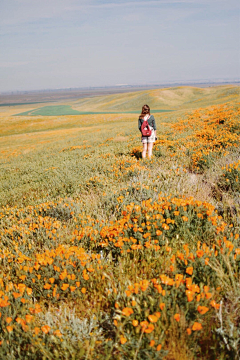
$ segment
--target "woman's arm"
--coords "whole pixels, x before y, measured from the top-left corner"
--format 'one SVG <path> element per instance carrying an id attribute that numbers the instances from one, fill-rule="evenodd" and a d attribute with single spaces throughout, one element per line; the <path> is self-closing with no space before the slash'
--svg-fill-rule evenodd
<path id="1" fill-rule="evenodd" d="M 152 126 L 154 130 L 155 134 L 155 137 L 157 137 L 157 131 L 155 119 L 153 115 L 152 116 Z"/>
<path id="2" fill-rule="evenodd" d="M 141 131 L 141 127 L 142 123 L 140 117 L 138 120 L 138 126 L 140 133 Z"/>

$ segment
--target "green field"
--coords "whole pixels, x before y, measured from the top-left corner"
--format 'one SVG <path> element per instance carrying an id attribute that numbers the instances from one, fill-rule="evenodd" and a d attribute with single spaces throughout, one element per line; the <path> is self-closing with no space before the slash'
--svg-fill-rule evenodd
<path id="1" fill-rule="evenodd" d="M 75 110 L 69 105 L 56 105 L 54 106 L 45 106 L 41 108 L 36 109 L 17 114 L 14 116 L 39 116 L 37 115 L 44 116 L 56 116 L 75 115 L 85 115 L 106 114 L 118 114 L 119 112 L 107 112 L 79 111 Z M 170 110 L 153 110 L 150 112 L 154 113 L 158 113 L 172 111 Z M 132 114 L 139 114 L 139 111 L 124 111 L 121 113 Z"/>

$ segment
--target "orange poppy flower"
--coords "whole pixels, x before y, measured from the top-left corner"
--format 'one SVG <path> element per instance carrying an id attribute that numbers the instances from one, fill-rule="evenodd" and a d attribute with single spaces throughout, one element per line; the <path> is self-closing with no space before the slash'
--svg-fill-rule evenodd
<path id="1" fill-rule="evenodd" d="M 14 320 L 19 324 L 21 324 L 25 321 L 24 320 L 18 317 Z"/>
<path id="2" fill-rule="evenodd" d="M 45 325 L 41 327 L 42 332 L 46 334 L 50 331 L 51 328 L 49 327 L 51 326 Z"/>
<path id="3" fill-rule="evenodd" d="M 63 284 L 61 288 L 63 291 L 67 289 L 69 286 L 69 284 Z"/>
<path id="4" fill-rule="evenodd" d="M 35 334 L 38 335 L 40 331 L 40 328 L 39 327 L 35 327 L 34 330 Z"/>
<path id="5" fill-rule="evenodd" d="M 152 347 L 155 345 L 155 341 L 153 340 L 151 340 L 149 346 Z"/>
<path id="6" fill-rule="evenodd" d="M 218 309 L 220 308 L 220 304 L 217 304 L 215 300 L 212 300 L 210 303 L 210 304 L 213 308 Z"/>
<path id="7" fill-rule="evenodd" d="M 127 339 L 125 337 L 121 336 L 120 341 L 122 345 L 126 343 L 127 341 Z"/>
<path id="8" fill-rule="evenodd" d="M 188 302 L 191 302 L 194 298 L 194 293 L 192 291 L 188 290 L 186 290 L 186 294 Z"/>
<path id="9" fill-rule="evenodd" d="M 197 331 L 202 329 L 202 325 L 200 323 L 196 322 L 195 322 L 192 327 L 193 332 L 194 331 Z"/>
<path id="10" fill-rule="evenodd" d="M 148 321 L 143 321 L 139 323 L 141 324 L 140 325 L 144 328 L 146 328 L 148 325 Z"/>
<path id="11" fill-rule="evenodd" d="M 122 310 L 123 315 L 127 316 L 131 316 L 129 315 L 133 314 L 133 312 L 134 312 L 132 308 L 127 307 Z"/>
<path id="12" fill-rule="evenodd" d="M 47 283 L 43 286 L 43 288 L 48 290 L 49 289 L 50 289 L 52 285 Z"/>
<path id="13" fill-rule="evenodd" d="M 165 306 L 165 303 L 160 303 L 159 306 L 162 311 Z"/>
<path id="14" fill-rule="evenodd" d="M 133 319 L 132 324 L 134 327 L 138 326 L 138 320 L 134 320 Z"/>
<path id="15" fill-rule="evenodd" d="M 178 322 L 180 321 L 180 314 L 177 313 L 174 315 L 174 319 Z"/>
<path id="16" fill-rule="evenodd" d="M 149 315 L 148 318 L 150 322 L 154 323 L 158 321 L 158 317 L 155 315 Z"/>
<path id="17" fill-rule="evenodd" d="M 204 251 L 202 250 L 197 250 L 196 253 L 198 258 L 200 258 L 204 255 Z"/>
<path id="18" fill-rule="evenodd" d="M 154 329 L 154 325 L 153 324 L 149 324 L 147 328 L 144 329 L 144 333 L 151 333 Z"/>
<path id="19" fill-rule="evenodd" d="M 13 292 L 13 295 L 15 299 L 21 296 L 21 294 L 19 293 Z"/>
<path id="20" fill-rule="evenodd" d="M 61 330 L 56 330 L 56 332 L 55 330 L 53 334 L 59 337 L 63 336 L 62 335 L 60 331 Z"/>
<path id="21" fill-rule="evenodd" d="M 206 299 L 210 299 L 212 296 L 212 294 L 211 293 L 207 293 L 205 294 L 206 298 Z"/>
<path id="22" fill-rule="evenodd" d="M 160 351 L 162 347 L 162 346 L 163 345 L 159 344 L 156 349 L 158 351 Z"/>
<path id="23" fill-rule="evenodd" d="M 28 322 L 29 324 L 32 320 L 33 316 L 29 314 L 25 315 L 25 316 L 27 324 Z"/>
<path id="24" fill-rule="evenodd" d="M 186 272 L 187 274 L 192 275 L 193 273 L 193 267 L 187 267 Z"/>
<path id="25" fill-rule="evenodd" d="M 32 289 L 27 287 L 26 290 L 28 296 L 29 294 L 29 297 L 32 293 Z"/>
<path id="26" fill-rule="evenodd" d="M 199 305 L 197 309 L 198 312 L 202 315 L 203 315 L 210 309 L 204 306 L 201 306 Z"/>
<path id="27" fill-rule="evenodd" d="M 18 284 L 18 286 L 17 286 L 19 291 L 22 293 L 23 293 L 26 287 L 26 285 L 24 284 Z"/>

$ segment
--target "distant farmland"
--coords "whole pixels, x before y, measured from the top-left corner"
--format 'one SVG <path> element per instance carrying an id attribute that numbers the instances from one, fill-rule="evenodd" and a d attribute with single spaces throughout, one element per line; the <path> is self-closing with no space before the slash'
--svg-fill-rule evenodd
<path id="1" fill-rule="evenodd" d="M 24 112 L 14 115 L 17 116 L 39 116 L 37 115 L 44 116 L 54 116 L 75 115 L 85 115 L 104 114 L 117 114 L 120 112 L 112 112 L 104 111 L 106 112 L 95 111 L 97 112 L 89 111 L 81 111 L 75 110 L 69 105 L 57 105 L 53 106 L 45 106 L 37 109 Z M 170 111 L 172 110 L 152 110 L 152 113 L 157 113 Z M 120 113 L 129 113 L 134 114 L 134 113 L 138 114 L 140 112 L 138 111 L 124 111 Z"/>

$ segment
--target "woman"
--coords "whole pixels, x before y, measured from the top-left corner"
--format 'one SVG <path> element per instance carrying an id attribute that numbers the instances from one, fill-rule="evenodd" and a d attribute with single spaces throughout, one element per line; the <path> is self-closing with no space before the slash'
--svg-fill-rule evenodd
<path id="1" fill-rule="evenodd" d="M 147 137 L 142 135 L 142 140 L 141 140 L 143 144 L 142 158 L 146 158 L 146 153 L 148 150 L 148 158 L 151 158 L 152 154 L 153 143 L 155 142 L 156 138 L 156 126 L 155 119 L 153 115 L 150 115 L 150 108 L 147 104 L 142 107 L 142 112 L 139 117 L 138 122 L 138 126 L 140 131 L 144 120 L 147 120 L 150 128 L 151 130 L 151 136 Z"/>

